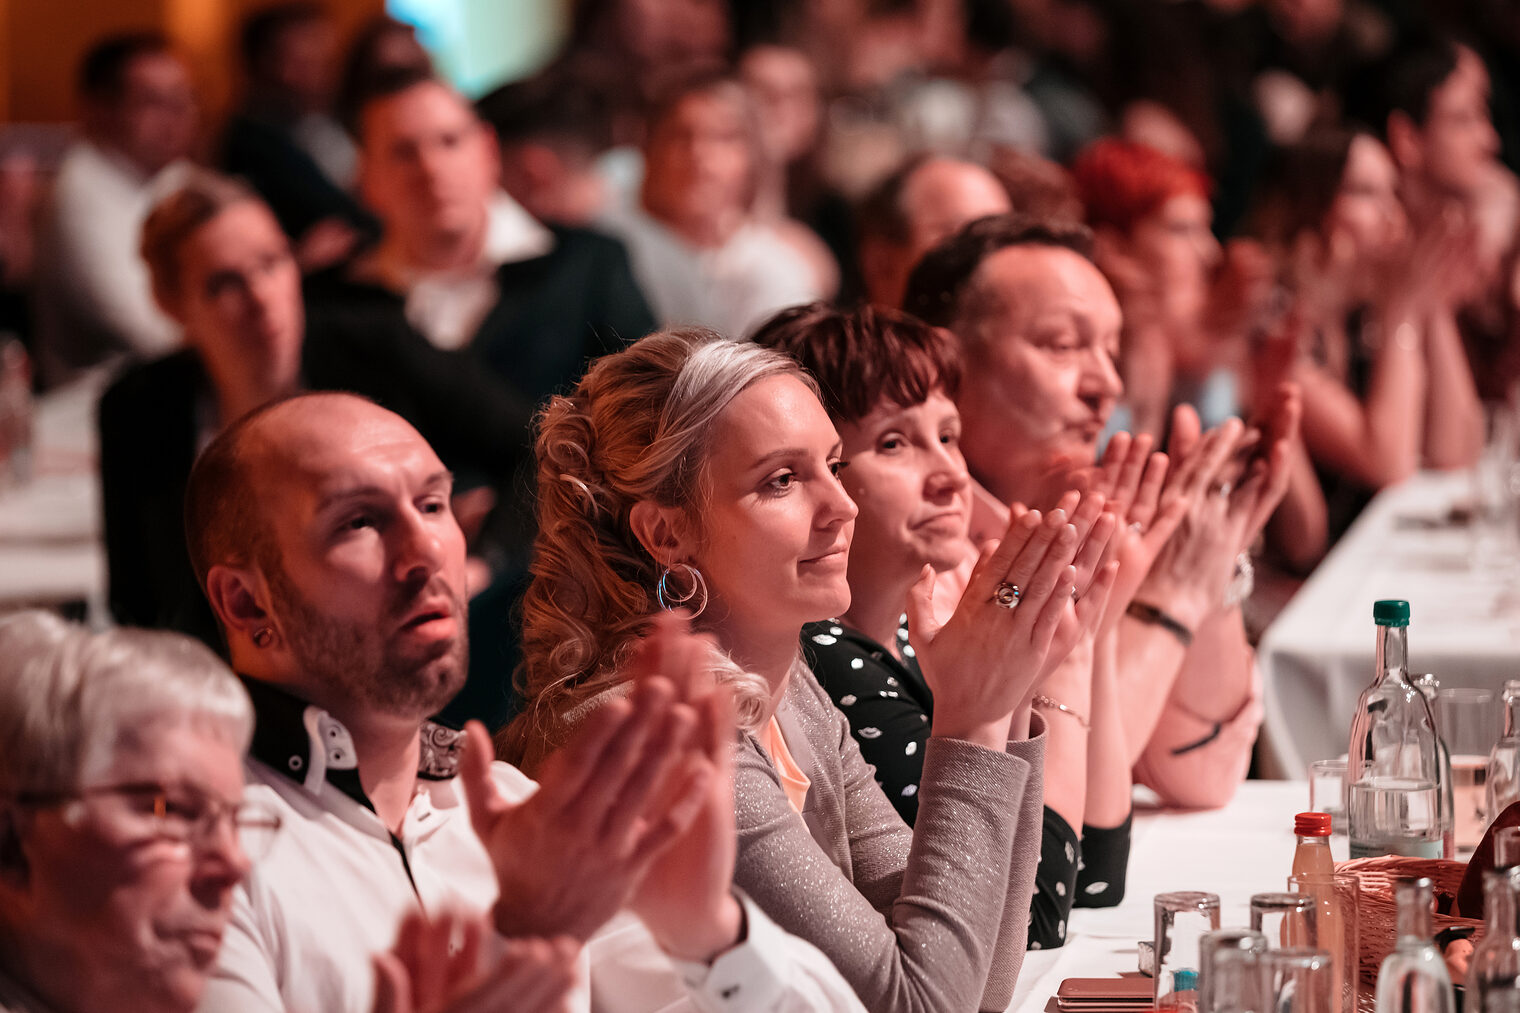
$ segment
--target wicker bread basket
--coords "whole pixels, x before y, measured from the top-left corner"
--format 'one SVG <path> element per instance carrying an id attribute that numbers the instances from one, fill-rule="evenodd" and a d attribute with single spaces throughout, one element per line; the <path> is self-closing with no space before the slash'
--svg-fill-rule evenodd
<path id="1" fill-rule="evenodd" d="M 1405 878 L 1429 877 L 1434 885 L 1436 904 L 1433 927 L 1436 932 L 1451 928 L 1472 928 L 1474 943 L 1481 935 L 1483 924 L 1480 920 L 1455 917 L 1441 912 L 1450 909 L 1467 867 L 1465 862 L 1390 856 L 1360 859 L 1337 864 L 1337 872 L 1353 873 L 1357 878 L 1359 887 L 1358 920 L 1362 1008 L 1369 1009 L 1381 963 L 1394 947 L 1397 924 L 1397 913 L 1394 892 L 1394 881 Z"/>

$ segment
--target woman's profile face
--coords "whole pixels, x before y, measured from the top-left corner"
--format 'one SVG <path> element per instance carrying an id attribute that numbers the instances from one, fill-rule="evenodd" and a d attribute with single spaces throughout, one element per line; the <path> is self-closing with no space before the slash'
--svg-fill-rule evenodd
<path id="1" fill-rule="evenodd" d="M 969 518 L 969 476 L 959 445 L 962 420 L 953 401 L 938 387 L 922 402 L 907 408 L 886 398 L 862 419 L 840 426 L 848 468 L 842 475 L 844 486 L 858 507 L 851 567 L 852 579 L 875 579 L 890 572 L 893 577 L 914 575 L 927 563 L 942 572 L 959 564 L 964 556 Z"/>
<path id="2" fill-rule="evenodd" d="M 1360 133 L 1351 143 L 1338 191 L 1329 211 L 1324 232 L 1333 255 L 1353 259 L 1357 266 L 1367 266 L 1385 259 L 1396 252 L 1406 237 L 1407 225 L 1404 211 L 1397 195 L 1397 171 L 1391 158 L 1382 144 L 1370 136 Z"/>
<path id="3" fill-rule="evenodd" d="M 740 393 L 720 415 L 711 434 L 712 451 L 705 467 L 705 500 L 700 506 L 700 544 L 691 562 L 704 574 L 713 601 L 709 608 L 716 622 L 796 636 L 803 623 L 837 615 L 848 609 L 847 563 L 857 510 L 838 478 L 843 453 L 840 439 L 817 397 L 795 376 L 777 376 L 758 381 Z"/>
<path id="4" fill-rule="evenodd" d="M 1168 320 L 1191 328 L 1199 323 L 1207 304 L 1211 275 L 1220 258 L 1220 246 L 1212 231 L 1212 210 L 1207 200 L 1198 194 L 1180 193 L 1169 198 L 1154 212 L 1137 222 L 1131 232 L 1130 242 L 1136 261 L 1147 266 L 1153 275 L 1155 291 L 1160 292 Z"/>

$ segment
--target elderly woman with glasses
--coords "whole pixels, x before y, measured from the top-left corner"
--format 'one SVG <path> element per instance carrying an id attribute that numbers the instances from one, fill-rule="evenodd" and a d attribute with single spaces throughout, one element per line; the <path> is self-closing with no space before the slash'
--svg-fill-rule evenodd
<path id="1" fill-rule="evenodd" d="M 279 825 L 276 815 L 243 801 L 243 758 L 252 730 L 251 704 L 238 681 L 208 649 L 179 635 L 123 629 L 96 635 L 40 611 L 0 618 L 0 1011 L 7 1013 L 76 1013 L 112 1009 L 159 1013 L 196 1009 L 219 948 L 236 886 Z"/>

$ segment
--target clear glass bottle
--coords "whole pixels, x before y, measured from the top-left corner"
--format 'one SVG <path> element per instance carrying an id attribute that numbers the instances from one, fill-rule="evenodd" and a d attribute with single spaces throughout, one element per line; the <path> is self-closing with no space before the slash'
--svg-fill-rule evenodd
<path id="1" fill-rule="evenodd" d="M 1412 682 L 1424 696 L 1436 726 L 1439 771 L 1443 778 L 1440 795 L 1443 849 L 1443 858 L 1454 859 L 1456 851 L 1456 833 L 1455 781 L 1452 767 L 1449 747 L 1440 726 L 1439 709 L 1440 686 L 1438 678 L 1432 673 L 1423 673 L 1413 678 Z"/>
<path id="2" fill-rule="evenodd" d="M 1415 879 L 1400 879 L 1395 886 L 1397 909 L 1397 940 L 1393 951 L 1384 959 L 1379 972 L 1376 991 L 1376 1013 L 1455 1013 L 1455 1000 L 1451 982 L 1441 953 L 1432 940 L 1432 930 L 1434 890 L 1432 880 L 1423 877 Z"/>
<path id="3" fill-rule="evenodd" d="M 1485 996 L 1496 989 L 1520 987 L 1520 937 L 1517 933 L 1517 914 L 1520 910 L 1520 866 L 1484 870 L 1484 907 L 1486 924 L 1483 937 L 1470 956 L 1463 1007 L 1481 1011 L 1485 1006 Z"/>
<path id="4" fill-rule="evenodd" d="M 1430 858 L 1452 857 L 1446 850 L 1451 840 L 1440 821 L 1440 797 L 1449 791 L 1449 780 L 1443 776 L 1435 718 L 1426 697 L 1409 679 L 1407 660 L 1408 602 L 1388 599 L 1373 605 L 1377 634 L 1375 679 L 1362 693 L 1352 723 L 1348 749 L 1348 798 L 1356 798 L 1352 786 L 1363 786 L 1367 804 L 1347 813 L 1353 857 L 1393 854 Z M 1406 806 L 1401 794 L 1424 784 L 1436 788 L 1436 812 L 1430 814 L 1435 824 L 1428 832 L 1402 834 L 1398 825 L 1367 825 L 1368 814 L 1398 814 Z M 1380 789 L 1387 787 L 1391 799 L 1380 798 Z"/>
<path id="5" fill-rule="evenodd" d="M 1489 818 L 1492 822 L 1511 804 L 1520 800 L 1520 680 L 1508 680 L 1505 685 L 1502 698 L 1505 709 L 1503 734 L 1491 750 L 1486 779 L 1486 794 Z"/>

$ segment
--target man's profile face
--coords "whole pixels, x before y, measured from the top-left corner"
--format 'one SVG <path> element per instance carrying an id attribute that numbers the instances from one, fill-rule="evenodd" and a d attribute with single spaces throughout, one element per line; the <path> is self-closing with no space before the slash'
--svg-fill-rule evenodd
<path id="1" fill-rule="evenodd" d="M 306 677 L 335 694 L 393 716 L 421 719 L 443 706 L 463 685 L 468 659 L 465 598 L 465 539 L 450 509 L 452 478 L 425 440 L 403 419 L 360 399 L 336 395 L 294 401 L 269 417 L 256 438 L 263 444 L 255 478 L 272 535 L 271 559 L 262 561 L 278 631 Z"/>
<path id="2" fill-rule="evenodd" d="M 186 66 L 169 52 L 148 52 L 131 59 L 124 68 L 121 91 L 110 108 L 109 122 L 112 142 L 144 171 L 153 173 L 188 155 L 193 142 L 197 116 L 197 106 Z"/>
<path id="3" fill-rule="evenodd" d="M 1489 111 L 1490 79 L 1483 61 L 1470 49 L 1459 47 L 1457 66 L 1442 84 L 1430 94 L 1425 121 L 1419 128 L 1425 177 L 1437 189 L 1458 196 L 1474 195 L 1487 180 L 1499 151 L 1499 140 Z"/>
<path id="4" fill-rule="evenodd" d="M 364 110 L 360 180 L 363 196 L 383 221 L 388 232 L 420 237 L 466 233 L 482 228 L 499 173 L 497 148 L 489 132 L 461 97 L 437 81 L 424 81 L 397 93 L 371 102 Z"/>
<path id="5" fill-rule="evenodd" d="M 1045 483 L 1054 482 L 1063 492 L 1069 471 L 1093 464 L 1098 439 L 1123 388 L 1115 365 L 1123 316 L 1110 286 L 1092 262 L 1071 250 L 1045 245 L 1018 245 L 994 253 L 981 264 L 964 298 L 981 309 L 961 337 L 968 364 L 957 401 L 964 421 L 962 448 L 971 471 L 1002 500 L 1020 499 L 1032 507 L 1047 508 Z"/>

